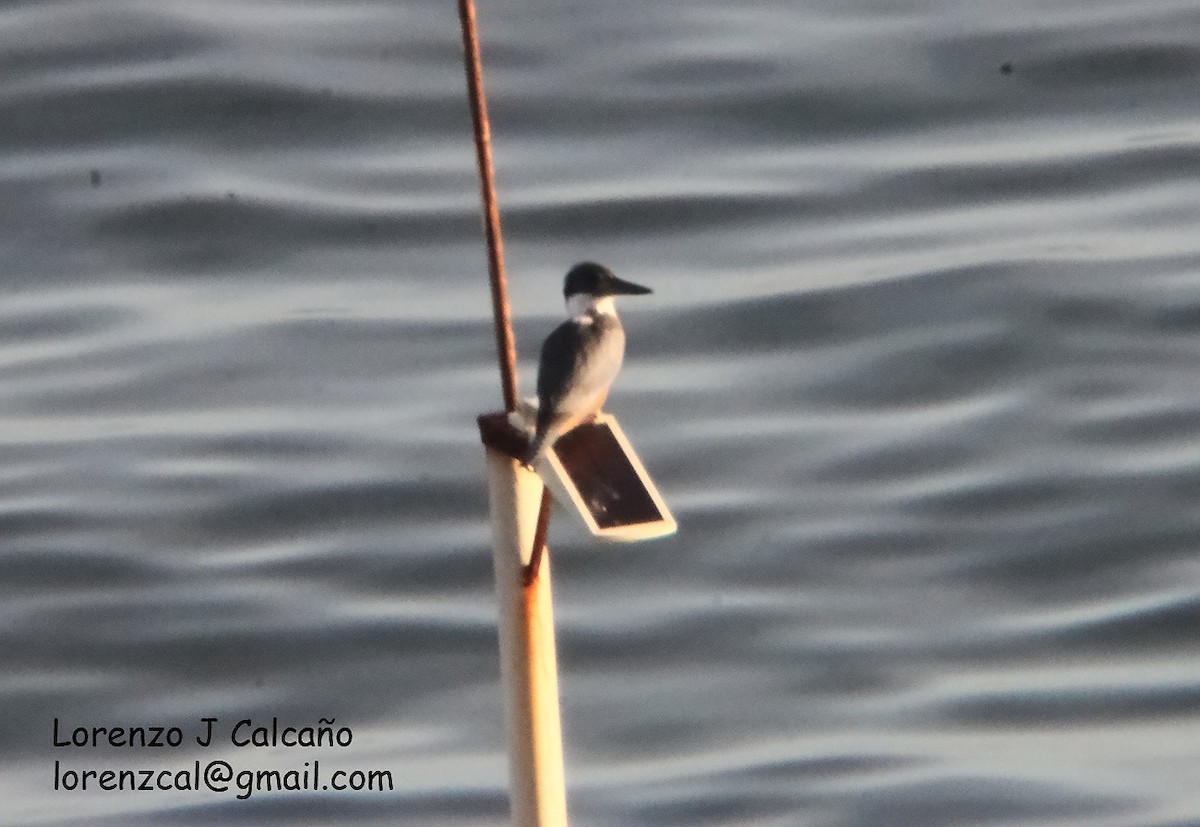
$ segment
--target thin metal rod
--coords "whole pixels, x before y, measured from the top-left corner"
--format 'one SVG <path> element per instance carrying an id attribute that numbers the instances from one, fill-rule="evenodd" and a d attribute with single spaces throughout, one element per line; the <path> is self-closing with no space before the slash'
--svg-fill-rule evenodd
<path id="1" fill-rule="evenodd" d="M 490 129 L 482 79 L 482 66 L 473 0 L 459 0 L 458 4 L 463 38 L 465 67 L 482 197 L 497 351 L 505 409 L 510 412 L 516 409 L 518 398 L 515 345 L 512 331 L 503 258 L 503 244 L 494 181 L 494 173 L 490 143 Z"/>
<path id="2" fill-rule="evenodd" d="M 543 488 L 538 517 L 534 534 L 530 558 L 530 562 L 523 567 L 523 583 L 526 588 L 530 587 L 537 579 L 548 533 L 553 498 L 548 488 Z"/>

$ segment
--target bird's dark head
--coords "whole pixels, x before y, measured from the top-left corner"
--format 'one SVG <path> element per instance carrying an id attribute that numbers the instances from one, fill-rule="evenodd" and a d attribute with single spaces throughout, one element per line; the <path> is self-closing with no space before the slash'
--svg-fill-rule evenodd
<path id="1" fill-rule="evenodd" d="M 589 261 L 574 266 L 566 276 L 564 286 L 564 297 L 569 300 L 574 296 L 602 297 L 618 295 L 643 295 L 653 292 L 648 288 L 620 279 L 604 266 Z"/>

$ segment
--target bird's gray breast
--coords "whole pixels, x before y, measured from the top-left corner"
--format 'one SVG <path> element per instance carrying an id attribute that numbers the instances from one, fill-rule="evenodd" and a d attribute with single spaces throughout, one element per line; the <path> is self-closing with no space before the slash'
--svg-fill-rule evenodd
<path id="1" fill-rule="evenodd" d="M 542 349 L 538 381 L 539 400 L 544 409 L 567 413 L 582 409 L 609 387 L 620 370 L 625 346 L 625 335 L 619 320 L 606 314 L 596 314 L 566 321 L 548 337 Z"/>

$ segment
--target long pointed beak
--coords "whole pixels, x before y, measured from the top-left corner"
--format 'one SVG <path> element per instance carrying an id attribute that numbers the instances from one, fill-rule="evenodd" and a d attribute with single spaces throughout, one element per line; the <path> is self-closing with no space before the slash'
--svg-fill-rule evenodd
<path id="1" fill-rule="evenodd" d="M 614 276 L 610 286 L 613 294 L 618 295 L 643 295 L 653 293 L 651 289 L 619 278 Z"/>

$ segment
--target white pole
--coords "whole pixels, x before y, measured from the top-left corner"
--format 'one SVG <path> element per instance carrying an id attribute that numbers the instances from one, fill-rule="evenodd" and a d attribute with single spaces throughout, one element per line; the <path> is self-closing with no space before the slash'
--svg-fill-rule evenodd
<path id="1" fill-rule="evenodd" d="M 523 583 L 523 571 L 530 558 L 544 486 L 539 477 L 505 454 L 487 447 L 489 498 L 499 615 L 499 645 L 509 759 L 509 780 L 512 823 L 518 827 L 566 827 L 567 819 L 549 554 L 543 553 L 539 571 L 530 586 Z"/>

